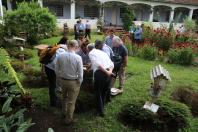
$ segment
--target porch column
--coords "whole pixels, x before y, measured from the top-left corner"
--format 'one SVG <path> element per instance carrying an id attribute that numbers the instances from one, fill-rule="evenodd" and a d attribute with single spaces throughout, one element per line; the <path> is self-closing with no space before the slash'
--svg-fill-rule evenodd
<path id="1" fill-rule="evenodd" d="M 150 12 L 149 22 L 153 22 L 154 9 L 152 6 Z"/>
<path id="2" fill-rule="evenodd" d="M 172 22 L 174 19 L 174 8 L 172 8 L 170 14 L 169 18 L 169 22 Z"/>
<path id="3" fill-rule="evenodd" d="M 193 9 L 190 9 L 189 14 L 189 18 L 192 19 L 193 15 Z"/>
<path id="4" fill-rule="evenodd" d="M 105 4 L 101 3 L 100 10 L 100 16 L 102 20 L 103 22 L 104 20 L 104 5 Z"/>
<path id="5" fill-rule="evenodd" d="M 3 11 L 2 0 L 0 0 L 0 18 L 4 17 L 3 16 Z"/>
<path id="6" fill-rule="evenodd" d="M 71 0 L 71 6 L 70 4 L 71 10 L 70 11 L 71 15 L 71 19 L 75 19 L 75 0 Z"/>
<path id="7" fill-rule="evenodd" d="M 43 6 L 43 0 L 38 0 L 38 3 L 42 9 Z"/>
<path id="8" fill-rule="evenodd" d="M 10 0 L 7 0 L 7 6 L 8 10 L 12 10 L 12 6 Z"/>

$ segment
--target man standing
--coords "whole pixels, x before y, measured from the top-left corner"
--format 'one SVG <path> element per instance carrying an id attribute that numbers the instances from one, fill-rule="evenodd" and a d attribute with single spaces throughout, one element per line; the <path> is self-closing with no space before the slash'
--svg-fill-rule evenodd
<path id="1" fill-rule="evenodd" d="M 79 35 L 80 37 L 84 37 L 85 26 L 84 25 L 82 22 L 82 20 L 79 20 L 79 23 L 77 29 L 79 31 Z"/>
<path id="2" fill-rule="evenodd" d="M 112 29 L 110 30 L 109 31 L 109 36 L 106 37 L 104 43 L 107 44 L 111 49 L 112 47 L 112 41 L 115 36 L 114 34 L 114 30 Z"/>
<path id="3" fill-rule="evenodd" d="M 52 57 L 50 62 L 49 63 L 44 65 L 46 75 L 48 79 L 49 85 L 49 96 L 50 106 L 55 107 L 57 106 L 57 96 L 55 91 L 56 89 L 56 84 L 58 83 L 55 83 L 59 80 L 56 79 L 55 68 L 56 61 L 58 56 L 66 51 L 66 50 L 63 46 L 59 46 L 57 50 L 56 48 L 55 54 Z"/>
<path id="4" fill-rule="evenodd" d="M 85 37 L 86 39 L 88 35 L 89 39 L 91 39 L 91 34 L 90 36 L 91 30 L 91 26 L 89 22 L 89 20 L 87 20 L 86 23 L 85 33 Z"/>
<path id="5" fill-rule="evenodd" d="M 123 91 L 125 80 L 125 69 L 127 65 L 128 61 L 128 53 L 127 49 L 123 44 L 122 40 L 117 36 L 113 38 L 113 49 L 112 49 L 114 53 L 114 56 L 118 62 L 114 62 L 115 68 L 114 67 L 114 72 L 115 72 L 117 76 L 118 73 L 119 79 L 119 88 L 122 93 Z M 114 85 L 115 79 L 112 82 Z"/>
<path id="6" fill-rule="evenodd" d="M 114 66 L 112 61 L 110 59 L 108 55 L 102 51 L 97 49 L 92 49 L 94 48 L 90 45 L 88 45 L 89 55 L 89 59 L 90 57 L 92 67 L 94 74 L 94 86 L 96 94 L 97 106 L 97 110 L 99 115 L 103 117 L 104 115 L 104 104 L 106 101 L 110 101 L 107 98 L 108 93 L 110 89 L 110 85 L 111 81 L 112 71 Z"/>
<path id="7" fill-rule="evenodd" d="M 68 52 L 65 53 L 60 55 L 57 59 L 56 65 L 55 68 L 56 75 L 60 77 L 58 78 L 61 78 L 62 91 L 62 95 L 63 99 L 62 106 L 63 113 L 65 114 L 65 122 L 67 125 L 75 122 L 74 118 L 73 117 L 73 113 L 75 109 L 75 105 L 77 97 L 79 93 L 81 82 L 82 84 L 83 76 L 83 65 L 81 57 L 75 53 L 78 47 L 78 42 L 75 40 L 71 40 L 68 44 Z"/>
<path id="8" fill-rule="evenodd" d="M 75 38 L 73 39 L 78 40 L 79 38 L 79 29 L 78 31 L 79 24 L 80 22 L 78 20 L 74 26 L 74 32 Z"/>
<path id="9" fill-rule="evenodd" d="M 141 42 L 142 38 L 142 29 L 140 25 L 138 25 L 134 33 L 134 40 L 138 47 L 140 47 Z"/>

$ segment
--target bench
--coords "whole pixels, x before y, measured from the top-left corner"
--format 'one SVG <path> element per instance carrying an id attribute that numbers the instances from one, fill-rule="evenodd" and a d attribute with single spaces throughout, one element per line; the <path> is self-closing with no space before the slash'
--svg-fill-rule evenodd
<path id="1" fill-rule="evenodd" d="M 168 81 L 171 81 L 171 79 L 168 71 L 165 69 L 160 65 L 157 65 L 159 66 L 155 66 L 152 70 L 151 69 L 150 76 L 153 81 L 151 84 L 151 86 L 150 95 L 154 98 L 158 97 L 160 95 L 160 91 L 164 89 L 165 88 Z"/>

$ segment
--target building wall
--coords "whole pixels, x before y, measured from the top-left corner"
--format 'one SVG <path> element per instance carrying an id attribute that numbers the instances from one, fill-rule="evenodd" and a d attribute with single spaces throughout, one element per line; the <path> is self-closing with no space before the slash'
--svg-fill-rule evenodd
<path id="1" fill-rule="evenodd" d="M 158 16 L 155 10 L 152 12 L 154 13 L 153 18 L 155 19 L 159 19 L 157 20 L 161 22 L 153 22 L 153 26 L 156 27 L 167 25 L 169 23 L 165 23 L 163 22 L 168 22 L 170 18 L 170 11 L 173 9 L 180 7 L 182 7 L 190 9 L 198 9 L 198 6 L 194 5 L 193 5 L 173 4 L 160 2 L 141 1 L 140 1 L 141 0 L 98 0 L 102 3 L 113 1 L 116 2 L 121 2 L 125 3 L 129 5 L 140 4 L 140 3 L 145 4 L 152 7 L 161 6 L 167 6 L 167 8 L 170 8 L 168 12 L 161 10 L 160 9 L 159 14 Z M 105 24 L 108 25 L 111 23 L 117 25 L 122 25 L 122 20 L 120 17 L 120 8 L 118 7 L 110 7 L 104 9 L 104 16 Z M 73 28 L 73 24 L 76 23 L 76 20 L 70 20 L 70 5 L 65 5 L 64 8 L 64 17 L 58 19 L 58 25 L 62 27 L 63 22 L 66 21 L 67 21 L 69 26 L 72 28 Z M 145 21 L 149 21 L 151 11 L 146 8 L 143 7 L 143 8 L 136 10 L 135 12 L 137 20 Z M 75 6 L 76 11 L 76 13 L 75 11 L 76 16 L 81 16 L 79 17 L 84 18 L 84 6 L 82 5 L 78 5 L 78 3 L 76 3 L 76 8 Z M 96 25 L 97 19 L 93 19 L 92 21 L 91 19 L 92 27 L 92 28 L 96 28 L 98 26 Z M 176 15 L 177 15 L 176 11 L 175 14 Z M 64 19 L 66 20 L 63 20 Z"/>
<path id="2" fill-rule="evenodd" d="M 64 18 L 66 19 L 70 19 L 71 18 L 71 14 L 70 11 L 71 13 L 70 4 L 65 4 L 64 7 Z"/>
<path id="3" fill-rule="evenodd" d="M 143 5 L 142 8 L 143 9 L 134 10 L 134 14 L 136 19 L 139 21 L 148 21 L 149 20 L 150 12 L 146 7 L 145 9 Z"/>
<path id="4" fill-rule="evenodd" d="M 104 11 L 104 15 L 105 25 L 109 25 L 110 23 L 114 25 L 122 25 L 122 19 L 120 17 L 120 8 L 108 7 L 109 8 L 105 8 Z"/>
<path id="5" fill-rule="evenodd" d="M 76 4 L 76 10 L 75 8 L 76 11 L 75 13 L 77 18 L 79 15 L 79 17 L 82 18 L 84 18 L 84 5 L 80 5 Z"/>

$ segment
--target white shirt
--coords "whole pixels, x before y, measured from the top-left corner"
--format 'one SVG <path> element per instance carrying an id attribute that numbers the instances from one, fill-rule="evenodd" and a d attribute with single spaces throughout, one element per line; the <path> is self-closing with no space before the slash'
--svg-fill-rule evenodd
<path id="1" fill-rule="evenodd" d="M 114 67 L 114 65 L 110 58 L 109 57 L 106 53 L 102 51 L 97 49 L 93 49 L 89 54 L 89 57 L 91 61 L 93 71 L 96 72 L 94 71 L 98 70 L 98 67 L 101 66 L 105 69 L 109 68 Z"/>

